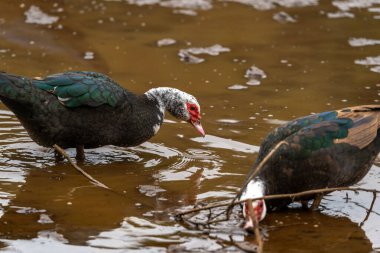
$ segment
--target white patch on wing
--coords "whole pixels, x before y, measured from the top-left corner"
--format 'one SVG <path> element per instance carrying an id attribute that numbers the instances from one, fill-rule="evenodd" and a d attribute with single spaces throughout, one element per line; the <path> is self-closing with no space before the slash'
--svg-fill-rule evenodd
<path id="1" fill-rule="evenodd" d="M 71 99 L 69 98 L 64 98 L 58 97 L 59 101 L 62 102 L 66 102 Z"/>

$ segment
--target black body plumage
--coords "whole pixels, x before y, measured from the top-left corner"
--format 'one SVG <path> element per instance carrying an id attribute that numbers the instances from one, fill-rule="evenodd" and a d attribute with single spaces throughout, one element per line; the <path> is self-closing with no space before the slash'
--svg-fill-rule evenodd
<path id="1" fill-rule="evenodd" d="M 314 189 L 349 186 L 358 182 L 367 174 L 380 150 L 380 105 L 368 105 L 347 108 L 340 110 L 321 113 L 297 119 L 277 128 L 266 137 L 261 146 L 258 157 L 248 177 L 253 174 L 259 164 L 263 165 L 253 180 L 262 182 L 264 186 L 264 195 L 292 193 L 300 192 Z M 290 199 L 266 200 L 269 209 L 284 207 L 292 201 Z M 270 152 L 280 143 L 276 150 L 270 155 Z M 314 198 L 314 196 L 309 196 L 304 199 Z M 248 190 L 242 194 L 247 194 Z"/>
<path id="2" fill-rule="evenodd" d="M 146 141 L 155 134 L 154 126 L 161 125 L 163 118 L 163 111 L 159 109 L 158 101 L 153 97 L 149 97 L 145 94 L 141 95 L 136 95 L 123 88 L 106 76 L 92 72 L 69 72 L 50 76 L 43 79 L 32 79 L 0 72 L 0 98 L 7 107 L 14 112 L 33 140 L 42 146 L 51 147 L 54 143 L 66 148 L 82 145 L 86 148 L 92 148 L 110 144 L 121 146 L 134 146 Z"/>

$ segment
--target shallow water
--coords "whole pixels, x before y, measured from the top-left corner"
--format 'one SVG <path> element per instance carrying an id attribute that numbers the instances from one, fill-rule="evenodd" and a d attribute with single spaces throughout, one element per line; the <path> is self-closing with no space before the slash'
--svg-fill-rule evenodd
<path id="1" fill-rule="evenodd" d="M 193 128 L 168 116 L 157 136 L 141 146 L 130 148 L 108 146 L 86 151 L 87 158 L 83 169 L 119 193 L 115 194 L 93 186 L 65 162 L 55 163 L 53 152 L 32 142 L 16 118 L 4 105 L 0 104 L 0 239 L 3 252 L 13 252 L 195 252 L 200 251 L 239 252 L 241 243 L 254 241 L 238 227 L 237 221 L 217 226 L 207 235 L 175 223 L 172 214 L 178 209 L 204 201 L 222 200 L 234 196 L 255 158 L 261 141 L 269 130 L 291 119 L 311 113 L 361 104 L 379 103 L 380 85 L 379 79 L 380 1 L 266 1 L 252 0 L 228 1 L 194 0 L 46 1 L 20 1 L 6 0 L 0 2 L 0 70 L 30 76 L 38 76 L 71 70 L 90 70 L 105 73 L 130 90 L 140 93 L 157 86 L 173 86 L 194 94 L 200 102 L 203 114 L 202 123 L 208 136 L 199 138 Z M 266 233 L 265 252 L 380 252 L 380 216 L 379 199 L 375 202 L 374 211 L 362 225 L 372 194 L 349 194 L 347 202 L 345 193 L 335 193 L 324 199 L 320 212 L 311 213 L 296 209 L 272 214 L 262 223 Z M 369 174 L 357 185 L 380 189 L 380 168 L 374 165 Z M 266 74 L 253 86 L 246 74 L 252 65 Z M 179 52 L 188 52 L 190 56 L 183 57 Z"/>

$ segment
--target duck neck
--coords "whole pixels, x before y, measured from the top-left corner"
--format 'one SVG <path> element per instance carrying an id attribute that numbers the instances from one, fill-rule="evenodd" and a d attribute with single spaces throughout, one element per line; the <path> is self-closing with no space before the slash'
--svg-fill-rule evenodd
<path id="1" fill-rule="evenodd" d="M 157 105 L 161 112 L 164 113 L 167 108 L 170 107 L 170 103 L 173 98 L 172 90 L 171 89 L 173 88 L 161 87 L 157 87 L 159 88 L 154 88 L 147 91 L 145 94 L 149 100 L 155 100 L 157 103 Z"/>

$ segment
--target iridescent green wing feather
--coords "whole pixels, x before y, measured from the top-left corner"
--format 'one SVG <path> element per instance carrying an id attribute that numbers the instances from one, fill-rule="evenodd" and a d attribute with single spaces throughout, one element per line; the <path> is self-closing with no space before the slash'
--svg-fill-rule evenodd
<path id="1" fill-rule="evenodd" d="M 281 141 L 285 140 L 288 137 L 294 134 L 300 130 L 306 127 L 325 121 L 336 119 L 338 114 L 336 111 L 328 111 L 330 112 L 325 112 L 317 114 L 311 115 L 294 120 L 275 129 L 275 130 L 268 134 L 264 141 L 261 145 L 260 150 L 257 161 L 261 161 L 270 151 L 274 147 Z"/>
<path id="2" fill-rule="evenodd" d="M 114 107 L 124 101 L 125 90 L 107 76 L 100 73 L 79 71 L 77 72 L 68 72 L 49 76 L 41 80 L 33 79 L 32 82 L 38 88 L 52 93 L 57 96 L 60 102 L 64 105 L 71 108 L 83 106 L 89 106 L 94 107 L 106 104 Z"/>
<path id="3" fill-rule="evenodd" d="M 372 142 L 376 138 L 379 127 L 380 110 L 380 106 L 363 106 L 357 107 L 346 108 L 342 110 L 326 112 L 305 117 L 294 120 L 270 133 L 262 145 L 260 152 L 258 161 L 262 160 L 274 146 L 281 141 L 285 141 L 290 145 L 281 147 L 285 152 L 294 158 L 304 158 L 310 155 L 314 151 L 340 143 L 345 143 L 357 148 L 362 149 Z"/>
<path id="4" fill-rule="evenodd" d="M 284 140 L 289 144 L 286 149 L 286 153 L 289 154 L 290 158 L 298 159 L 305 158 L 311 155 L 313 151 L 316 151 L 321 149 L 330 147 L 335 144 L 335 140 L 343 139 L 347 137 L 349 133 L 349 129 L 353 127 L 354 124 L 352 119 L 348 118 L 338 118 L 335 119 L 324 121 L 305 127 L 288 137 Z"/>

